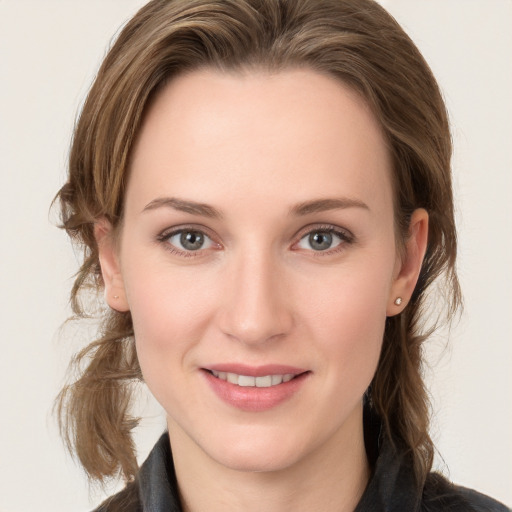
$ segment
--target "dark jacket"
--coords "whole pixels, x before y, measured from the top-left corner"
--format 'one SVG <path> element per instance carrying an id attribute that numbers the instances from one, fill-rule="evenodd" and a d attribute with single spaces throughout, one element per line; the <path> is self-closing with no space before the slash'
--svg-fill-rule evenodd
<path id="1" fill-rule="evenodd" d="M 411 463 L 404 454 L 394 448 L 391 442 L 385 440 L 380 433 L 380 424 L 365 417 L 365 443 L 369 459 L 373 467 L 371 478 L 355 512 L 511 512 L 508 508 L 496 501 L 473 490 L 454 485 L 438 473 L 429 474 L 422 490 L 416 484 Z M 161 437 L 142 466 L 135 481 L 129 484 L 123 491 L 108 499 L 93 512 L 183 512 L 180 504 L 168 434 L 164 433 Z"/>

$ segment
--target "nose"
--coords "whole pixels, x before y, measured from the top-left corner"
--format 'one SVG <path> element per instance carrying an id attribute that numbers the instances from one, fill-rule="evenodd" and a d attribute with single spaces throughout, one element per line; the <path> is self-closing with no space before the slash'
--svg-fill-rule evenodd
<path id="1" fill-rule="evenodd" d="M 240 255 L 226 272 L 227 276 L 223 285 L 224 294 L 223 306 L 219 316 L 219 324 L 222 331 L 228 336 L 248 345 L 256 345 L 274 339 L 281 338 L 289 333 L 292 327 L 293 319 L 292 313 L 284 284 L 284 277 L 283 273 L 269 255 L 253 253 L 252 254 Z"/>

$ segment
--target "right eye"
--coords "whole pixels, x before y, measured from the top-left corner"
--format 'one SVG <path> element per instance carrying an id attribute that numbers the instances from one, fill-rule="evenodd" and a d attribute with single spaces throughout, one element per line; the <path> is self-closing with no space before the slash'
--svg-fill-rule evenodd
<path id="1" fill-rule="evenodd" d="M 345 241 L 342 236 L 333 230 L 315 230 L 304 236 L 299 242 L 298 247 L 315 251 L 327 251 L 337 247 Z"/>
<path id="2" fill-rule="evenodd" d="M 214 246 L 214 242 L 204 233 L 198 230 L 186 229 L 180 229 L 164 235 L 160 237 L 160 240 L 169 244 L 176 253 L 191 253 L 210 248 Z"/>

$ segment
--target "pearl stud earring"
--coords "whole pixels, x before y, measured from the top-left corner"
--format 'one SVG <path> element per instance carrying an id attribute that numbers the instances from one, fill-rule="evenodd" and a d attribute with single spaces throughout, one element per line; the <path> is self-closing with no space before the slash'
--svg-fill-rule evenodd
<path id="1" fill-rule="evenodd" d="M 394 304 L 398 306 L 401 305 L 402 302 L 402 298 L 401 297 L 397 297 L 394 302 Z"/>

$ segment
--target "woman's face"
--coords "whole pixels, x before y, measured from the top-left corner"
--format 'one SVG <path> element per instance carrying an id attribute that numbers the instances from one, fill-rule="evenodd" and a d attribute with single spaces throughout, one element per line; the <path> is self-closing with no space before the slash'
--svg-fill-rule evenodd
<path id="1" fill-rule="evenodd" d="M 377 368 L 386 316 L 400 310 L 392 303 L 400 291 L 400 265 L 394 233 L 390 158 L 377 122 L 358 95 L 336 80 L 308 70 L 290 70 L 272 74 L 263 72 L 232 73 L 204 70 L 177 77 L 159 93 L 148 111 L 134 149 L 125 202 L 125 213 L 117 253 L 102 252 L 102 263 L 109 303 L 118 310 L 131 310 L 139 360 L 147 385 L 166 411 L 171 437 L 227 467 L 257 471 L 283 469 L 314 455 L 319 450 L 351 443 L 361 435 L 361 399 Z"/>

